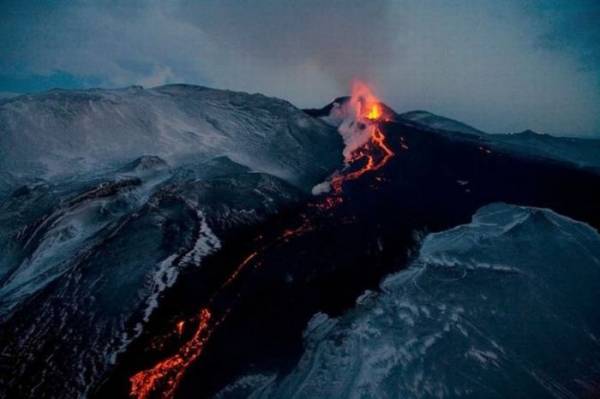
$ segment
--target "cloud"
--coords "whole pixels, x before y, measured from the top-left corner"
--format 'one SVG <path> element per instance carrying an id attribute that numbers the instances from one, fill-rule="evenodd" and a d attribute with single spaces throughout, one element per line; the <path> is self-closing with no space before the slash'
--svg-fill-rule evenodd
<path id="1" fill-rule="evenodd" d="M 551 1 L 527 3 L 526 9 L 533 17 L 544 22 L 544 32 L 539 38 L 539 44 L 544 48 L 551 50 L 564 52 L 572 55 L 578 59 L 583 68 L 595 71 L 600 70 L 600 23 L 600 3 L 596 0 L 572 0 L 568 1 Z"/>
<path id="2" fill-rule="evenodd" d="M 153 87 L 163 85 L 172 82 L 177 81 L 176 77 L 170 67 L 166 66 L 156 66 L 153 70 L 150 75 L 141 78 L 137 80 L 137 83 L 145 87 Z"/>
<path id="3" fill-rule="evenodd" d="M 528 128 L 551 133 L 564 134 L 600 132 L 600 91 L 597 71 L 600 67 L 599 32 L 595 22 L 600 7 L 589 1 L 579 0 L 480 2 L 364 1 L 328 1 L 305 0 L 292 2 L 259 0 L 248 2 L 228 0 L 201 2 L 181 0 L 170 2 L 95 2 L 5 3 L 0 21 L 0 77 L 49 76 L 62 73 L 77 77 L 84 85 L 90 82 L 112 87 L 133 84 L 151 86 L 175 82 L 196 83 L 215 87 L 263 93 L 285 98 L 302 107 L 322 105 L 339 95 L 347 94 L 352 79 L 358 77 L 370 82 L 387 103 L 399 111 L 422 108 L 467 122 L 488 131 L 516 131 Z"/>

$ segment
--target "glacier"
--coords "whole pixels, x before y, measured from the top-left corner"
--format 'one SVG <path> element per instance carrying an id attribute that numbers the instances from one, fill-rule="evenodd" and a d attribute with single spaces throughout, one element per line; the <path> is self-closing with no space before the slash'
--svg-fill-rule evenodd
<path id="1" fill-rule="evenodd" d="M 314 316 L 304 332 L 304 352 L 296 365 L 288 372 L 266 371 L 248 374 L 221 390 L 217 398 L 426 398 L 477 398 L 534 397 L 567 398 L 591 396 L 600 390 L 600 321 L 597 310 L 600 294 L 600 236 L 597 231 L 585 224 L 560 215 L 550 210 L 495 203 L 481 208 L 473 217 L 471 223 L 426 236 L 418 255 L 409 268 L 389 276 L 381 283 L 380 292 L 366 292 L 352 309 L 336 319 L 320 312 Z"/>

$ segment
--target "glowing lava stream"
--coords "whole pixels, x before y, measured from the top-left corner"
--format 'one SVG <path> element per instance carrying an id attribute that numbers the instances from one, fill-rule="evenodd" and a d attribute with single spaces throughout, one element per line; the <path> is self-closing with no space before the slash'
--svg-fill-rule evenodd
<path id="1" fill-rule="evenodd" d="M 369 143 L 364 147 L 371 146 L 376 147 L 383 155 L 379 161 L 375 163 L 375 159 L 372 154 L 365 152 L 364 148 L 359 149 L 352 154 L 351 164 L 365 157 L 367 161 L 364 166 L 357 170 L 346 174 L 338 174 L 332 178 L 331 185 L 334 196 L 341 195 L 343 183 L 356 179 L 368 172 L 376 171 L 384 166 L 395 154 L 385 142 L 385 136 L 377 125 L 374 124 L 368 127 L 372 130 Z"/>
<path id="2" fill-rule="evenodd" d="M 357 179 L 366 173 L 375 171 L 383 167 L 395 154 L 385 141 L 385 136 L 378 124 L 382 121 L 389 121 L 390 119 L 384 112 L 381 104 L 378 99 L 374 96 L 369 87 L 360 82 L 355 82 L 351 99 L 350 100 L 350 106 L 355 116 L 355 120 L 364 122 L 365 128 L 369 129 L 369 138 L 368 142 L 350 154 L 347 164 L 351 166 L 361 159 L 365 158 L 366 162 L 362 167 L 357 170 L 347 173 L 336 174 L 332 177 L 330 185 L 332 189 L 332 193 L 324 198 L 323 203 L 317 206 L 323 209 L 329 209 L 342 202 L 342 187 L 345 182 Z M 376 160 L 375 153 L 377 152 L 381 154 Z"/>
<path id="3" fill-rule="evenodd" d="M 164 388 L 160 395 L 161 398 L 172 398 L 177 387 L 186 370 L 202 352 L 206 343 L 213 331 L 210 327 L 209 323 L 212 317 L 210 310 L 205 308 L 200 311 L 199 318 L 199 324 L 192 338 L 179 349 L 176 354 L 156 364 L 153 368 L 139 372 L 130 378 L 131 386 L 130 396 L 136 397 L 139 399 L 148 399 L 157 388 Z"/>
<path id="4" fill-rule="evenodd" d="M 330 183 L 332 189 L 330 194 L 324 196 L 314 207 L 324 210 L 331 209 L 342 202 L 342 189 L 345 182 L 357 179 L 366 173 L 378 170 L 384 166 L 395 154 L 388 145 L 378 123 L 388 120 L 383 111 L 380 103 L 367 86 L 359 84 L 358 90 L 354 87 L 351 102 L 357 120 L 364 121 L 365 128 L 370 130 L 369 139 L 367 143 L 352 153 L 348 162 L 349 167 L 359 160 L 366 159 L 366 163 L 358 169 L 347 173 L 339 173 L 333 176 Z M 215 323 L 211 327 L 212 311 L 207 307 L 201 310 L 198 316 L 198 324 L 193 336 L 179 348 L 175 354 L 159 362 L 150 369 L 138 372 L 129 379 L 131 384 L 130 396 L 140 399 L 147 399 L 151 397 L 172 398 L 186 370 L 202 353 L 207 342 L 214 331 L 227 316 L 228 311 Z M 264 251 L 276 245 L 303 234 L 313 229 L 309 219 L 306 214 L 301 214 L 303 221 L 298 227 L 285 229 L 277 238 L 262 245 L 247 256 L 226 280 L 210 300 L 210 304 L 222 290 L 237 280 L 241 272 L 259 256 Z M 176 331 L 182 337 L 186 323 L 180 320 L 176 325 Z"/>

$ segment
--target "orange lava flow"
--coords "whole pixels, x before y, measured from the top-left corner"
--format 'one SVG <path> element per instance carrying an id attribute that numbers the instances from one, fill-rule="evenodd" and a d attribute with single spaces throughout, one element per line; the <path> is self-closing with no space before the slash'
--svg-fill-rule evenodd
<path id="1" fill-rule="evenodd" d="M 279 238 L 278 241 L 284 240 L 285 242 L 291 238 L 299 236 L 312 230 L 313 228 L 308 218 L 303 214 L 303 221 L 301 225 L 295 228 L 286 229 Z"/>
<path id="2" fill-rule="evenodd" d="M 282 242 L 287 241 L 293 237 L 299 236 L 307 232 L 313 230 L 309 220 L 304 214 L 303 221 L 301 225 L 295 228 L 285 229 L 279 237 L 268 243 L 261 246 L 258 250 L 254 251 L 242 261 L 221 287 L 224 288 L 234 282 L 242 271 L 261 253 L 274 246 Z"/>
<path id="3" fill-rule="evenodd" d="M 139 372 L 130 378 L 131 385 L 130 396 L 140 399 L 145 399 L 150 398 L 154 393 L 156 397 L 165 399 L 173 397 L 176 389 L 187 368 L 202 353 L 205 344 L 212 332 L 209 322 L 212 316 L 209 309 L 203 308 L 200 313 L 198 326 L 192 338 L 188 341 L 172 356 L 156 364 L 153 368 Z"/>
<path id="4" fill-rule="evenodd" d="M 342 187 L 345 182 L 358 179 L 366 173 L 378 170 L 384 166 L 395 154 L 386 142 L 384 134 L 376 124 L 369 126 L 371 130 L 370 140 L 366 147 L 372 147 L 368 153 L 366 148 L 362 148 L 358 150 L 352 155 L 351 164 L 365 158 L 366 162 L 362 167 L 357 170 L 344 174 L 338 174 L 331 179 L 332 194 L 325 197 L 320 207 L 322 208 L 329 209 L 344 201 L 341 199 Z M 377 152 L 381 155 L 377 157 L 373 153 Z"/>
<path id="5" fill-rule="evenodd" d="M 176 326 L 176 330 L 179 336 L 181 336 L 183 333 L 185 325 L 185 321 L 181 320 L 182 321 L 177 322 Z"/>
<path id="6" fill-rule="evenodd" d="M 235 281 L 238 276 L 243 269 L 258 255 L 258 251 L 254 251 L 243 260 L 233 273 L 232 273 L 221 287 L 221 288 L 225 287 L 229 285 L 234 281 Z"/>
<path id="7" fill-rule="evenodd" d="M 379 169 L 385 165 L 395 154 L 391 149 L 385 142 L 385 136 L 378 127 L 376 128 L 373 133 L 371 137 L 372 140 L 375 144 L 383 153 L 383 157 L 377 165 L 373 165 L 371 170 L 375 170 Z"/>
<path id="8" fill-rule="evenodd" d="M 358 179 L 366 173 L 375 171 L 383 167 L 395 154 L 386 142 L 386 138 L 379 125 L 380 121 L 389 121 L 389 111 L 385 110 L 379 101 L 372 93 L 369 87 L 361 83 L 354 84 L 351 100 L 356 120 L 364 124 L 369 131 L 369 141 L 363 146 L 352 153 L 349 162 L 350 166 L 362 160 L 362 166 L 354 171 L 338 173 L 331 178 L 331 193 L 322 197 L 314 206 L 321 210 L 332 209 L 343 202 L 342 189 L 345 182 Z M 130 395 L 138 399 L 159 398 L 172 398 L 187 368 L 201 355 L 208 340 L 217 326 L 225 319 L 226 314 L 216 323 L 210 324 L 212 315 L 208 308 L 203 308 L 198 317 L 198 325 L 194 334 L 174 355 L 159 362 L 152 368 L 138 372 L 129 379 L 131 384 Z M 302 214 L 303 220 L 300 226 L 286 229 L 277 237 L 260 245 L 243 260 L 214 294 L 209 303 L 228 286 L 238 279 L 239 275 L 251 264 L 255 262 L 257 257 L 268 249 L 313 230 L 314 227 L 306 214 Z M 185 321 L 179 321 L 176 325 L 176 330 L 181 338 L 186 328 Z"/>
<path id="9" fill-rule="evenodd" d="M 332 194 L 325 197 L 322 203 L 318 206 L 323 209 L 329 209 L 343 202 L 341 195 L 344 182 L 357 179 L 366 173 L 378 170 L 384 166 L 395 154 L 386 142 L 385 136 L 379 126 L 379 122 L 391 120 L 391 116 L 388 110 L 384 110 L 382 105 L 378 98 L 374 95 L 370 87 L 359 81 L 353 83 L 351 100 L 350 101 L 351 108 L 354 112 L 354 118 L 358 121 L 363 121 L 370 132 L 369 137 L 369 142 L 352 153 L 348 164 L 352 164 L 365 158 L 367 160 L 362 167 L 349 173 L 336 174 L 331 180 Z"/>

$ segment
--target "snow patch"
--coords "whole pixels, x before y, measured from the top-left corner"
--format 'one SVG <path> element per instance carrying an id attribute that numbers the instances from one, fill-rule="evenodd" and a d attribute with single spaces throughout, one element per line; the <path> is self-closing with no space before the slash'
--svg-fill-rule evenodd
<path id="1" fill-rule="evenodd" d="M 314 186 L 311 191 L 312 195 L 317 196 L 322 194 L 329 193 L 331 190 L 331 185 L 329 181 L 324 181 Z"/>
<path id="2" fill-rule="evenodd" d="M 133 329 L 133 334 L 123 334 L 119 349 L 109 355 L 110 362 L 114 364 L 116 360 L 117 355 L 125 350 L 129 344 L 143 332 L 143 323 L 148 322 L 154 310 L 158 307 L 160 295 L 175 283 L 182 268 L 189 264 L 199 267 L 203 258 L 215 252 L 221 248 L 221 243 L 217 236 L 213 233 L 206 221 L 206 217 L 201 210 L 197 210 L 196 214 L 199 225 L 199 230 L 193 247 L 187 252 L 182 255 L 175 253 L 170 255 L 159 263 L 156 269 L 150 276 L 150 292 L 146 298 L 145 303 L 142 322 L 138 322 Z"/>

